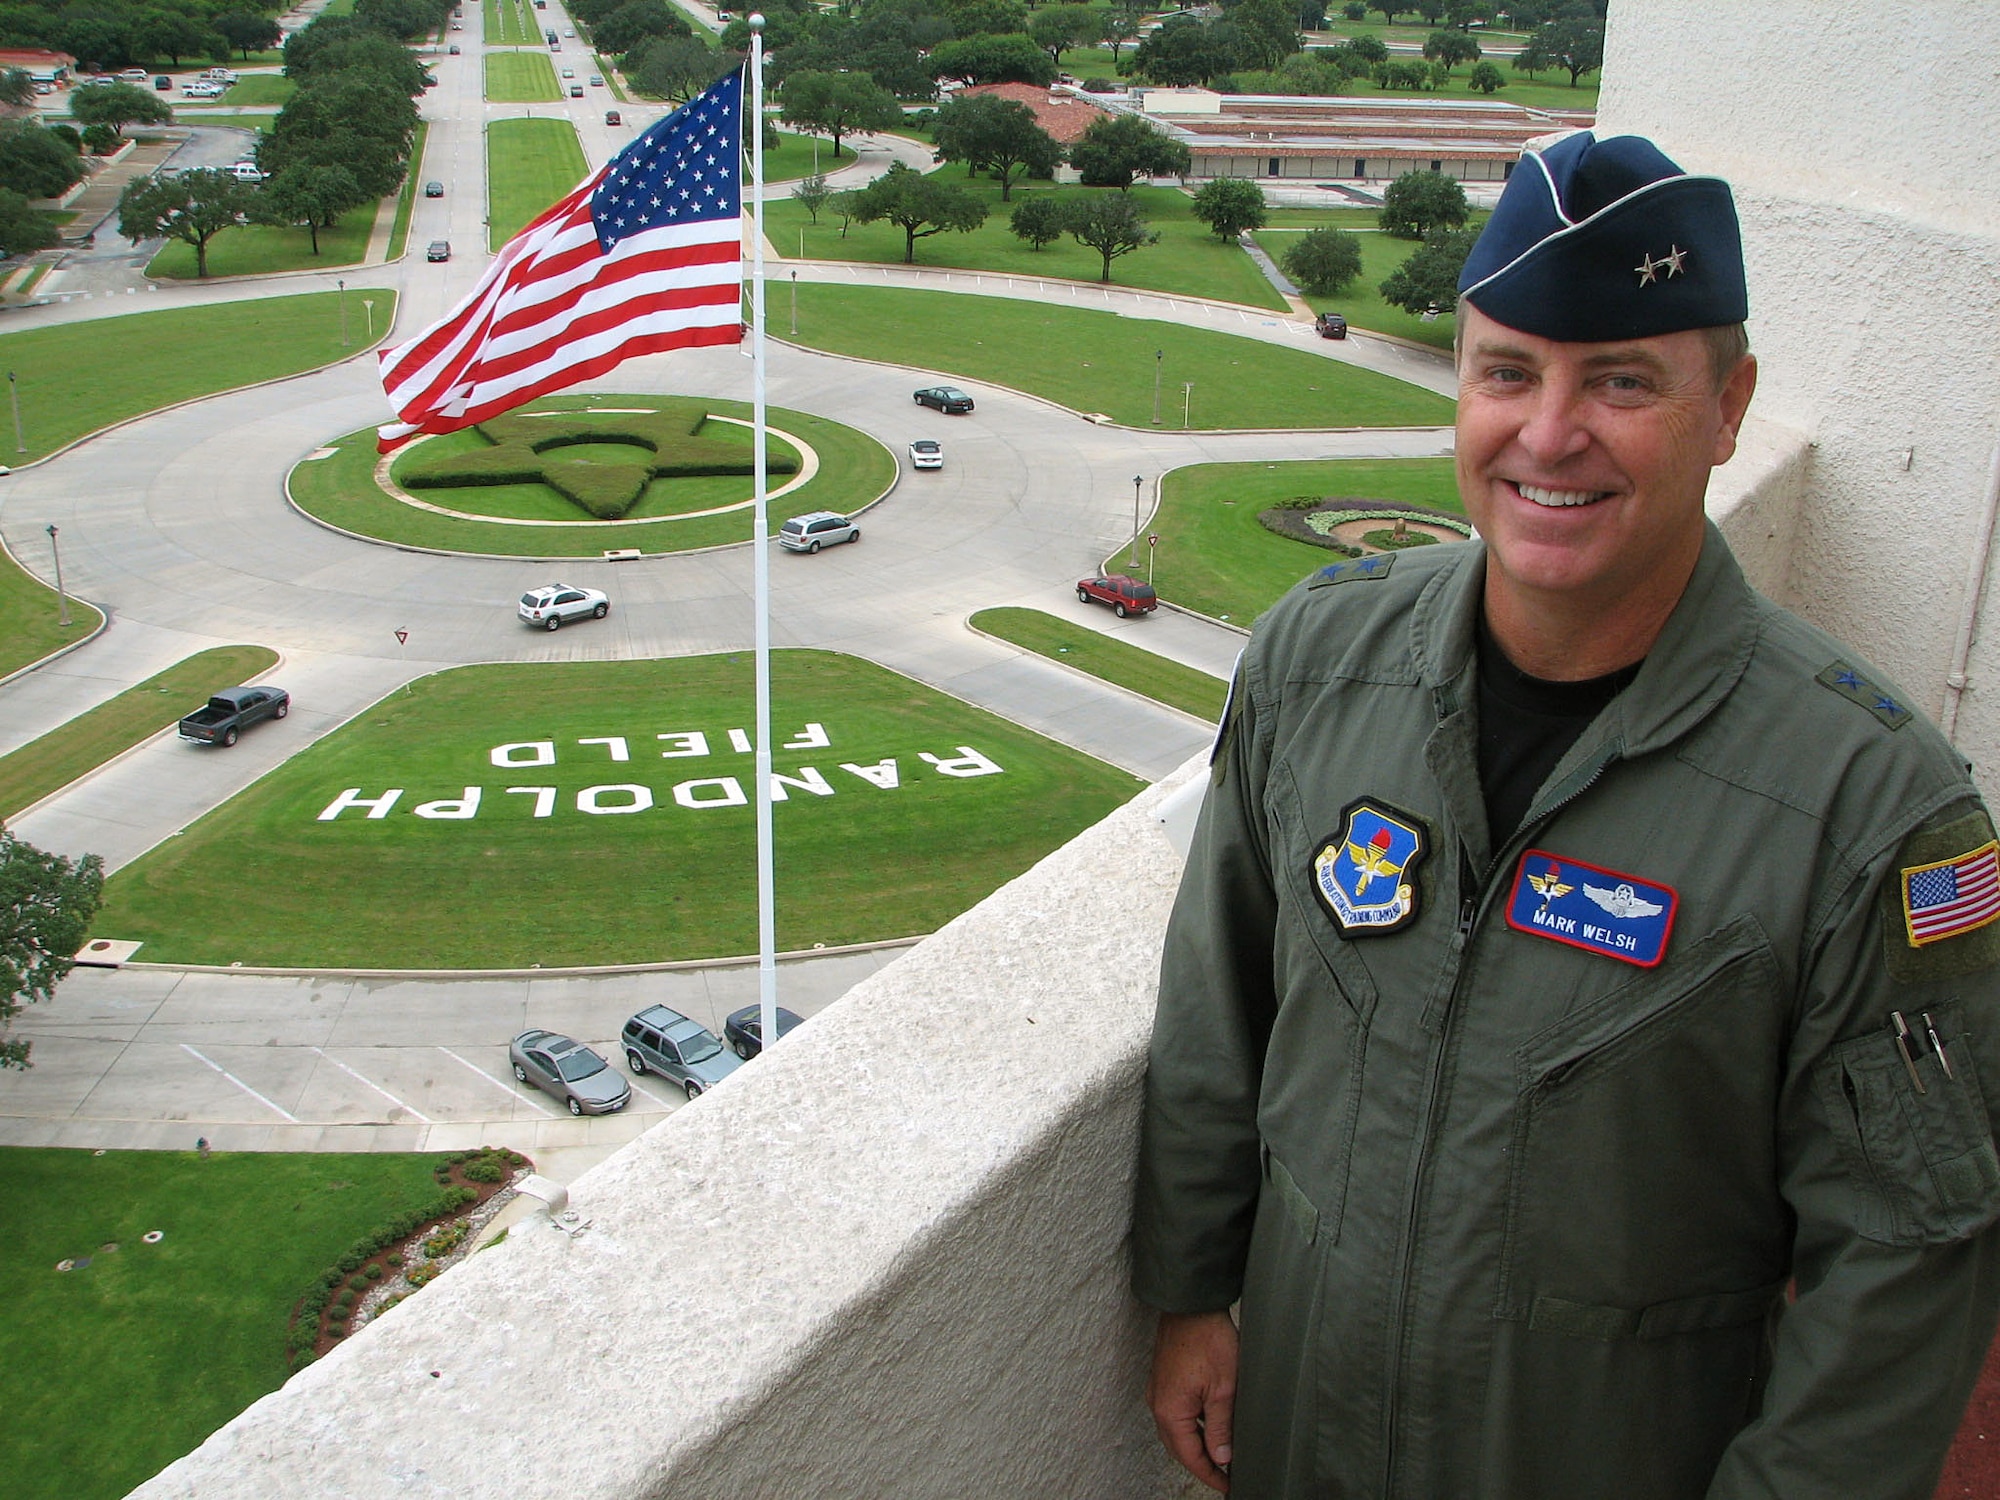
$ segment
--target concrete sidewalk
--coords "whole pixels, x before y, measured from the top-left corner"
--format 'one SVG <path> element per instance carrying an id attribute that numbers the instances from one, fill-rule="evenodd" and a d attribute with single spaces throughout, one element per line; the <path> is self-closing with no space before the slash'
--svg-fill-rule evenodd
<path id="1" fill-rule="evenodd" d="M 65 245 L 76 245 L 100 231 L 116 233 L 115 216 L 119 199 L 130 182 L 150 175 L 179 150 L 189 136 L 186 128 L 160 130 L 158 138 L 138 142 L 120 160 L 95 173 L 83 192 L 67 206 L 76 216 L 62 233 Z"/>

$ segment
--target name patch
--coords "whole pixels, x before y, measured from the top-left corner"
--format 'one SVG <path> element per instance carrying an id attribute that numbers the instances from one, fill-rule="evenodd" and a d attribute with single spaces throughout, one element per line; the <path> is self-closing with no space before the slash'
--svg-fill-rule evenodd
<path id="1" fill-rule="evenodd" d="M 1540 850 L 1529 850 L 1522 855 L 1507 908 L 1506 924 L 1514 930 L 1549 939 L 1643 967 L 1653 967 L 1662 961 L 1679 899 L 1672 887 Z"/>
<path id="2" fill-rule="evenodd" d="M 1322 844 L 1312 863 L 1313 887 L 1344 935 L 1349 937 L 1390 933 L 1406 925 L 1417 916 L 1418 902 L 1414 871 L 1429 847 L 1421 820 L 1364 798 L 1344 809 L 1342 831 Z"/>

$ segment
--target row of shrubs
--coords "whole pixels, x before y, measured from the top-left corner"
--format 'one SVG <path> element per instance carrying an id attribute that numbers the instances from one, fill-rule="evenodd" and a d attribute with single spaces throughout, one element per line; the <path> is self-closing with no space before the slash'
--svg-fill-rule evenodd
<path id="1" fill-rule="evenodd" d="M 329 1317 L 330 1331 L 344 1335 L 347 1320 L 346 1314 L 368 1282 L 382 1274 L 376 1266 L 363 1266 L 384 1249 L 410 1236 L 427 1223 L 449 1216 L 478 1198 L 477 1189 L 456 1185 L 444 1188 L 429 1202 L 390 1219 L 354 1244 L 301 1296 L 287 1343 L 287 1357 L 294 1369 L 312 1361 L 322 1318 L 331 1303 L 337 1316 Z M 400 1256 L 389 1257 L 390 1266 L 400 1265 Z M 350 1279 L 362 1281 L 363 1287 L 356 1287 Z"/>

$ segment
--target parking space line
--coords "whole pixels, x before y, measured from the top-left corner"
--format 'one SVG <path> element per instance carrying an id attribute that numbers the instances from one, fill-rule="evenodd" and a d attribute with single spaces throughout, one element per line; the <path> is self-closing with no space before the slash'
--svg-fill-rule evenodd
<path id="1" fill-rule="evenodd" d="M 502 1081 L 448 1048 L 441 1047 L 437 1049 L 488 1081 L 517 1101 L 527 1102 L 551 1117 L 556 1117 L 556 1111 L 548 1107 L 532 1092 L 522 1092 L 527 1086 L 517 1087 Z"/>
<path id="2" fill-rule="evenodd" d="M 634 1092 L 641 1094 L 652 1101 L 663 1109 L 673 1109 L 677 1106 L 649 1089 L 634 1081 L 628 1080 L 629 1085 Z"/>
<path id="3" fill-rule="evenodd" d="M 291 1123 L 302 1123 L 296 1117 L 184 1042 L 181 1049 L 218 1073 L 237 1087 Z"/>
<path id="4" fill-rule="evenodd" d="M 391 1102 L 395 1106 L 403 1110 L 420 1122 L 428 1125 L 434 1123 L 430 1118 L 375 1083 L 354 1069 L 316 1046 L 311 1048 L 320 1057 Z"/>

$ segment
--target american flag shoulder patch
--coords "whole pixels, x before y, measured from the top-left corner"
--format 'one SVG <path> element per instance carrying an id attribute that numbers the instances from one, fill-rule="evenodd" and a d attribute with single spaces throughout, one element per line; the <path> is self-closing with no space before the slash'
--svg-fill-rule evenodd
<path id="1" fill-rule="evenodd" d="M 1905 932 L 1910 946 L 1916 948 L 1974 931 L 2000 920 L 2000 842 L 1990 840 L 1979 847 L 1953 857 L 1899 869 L 1899 879 Z"/>

